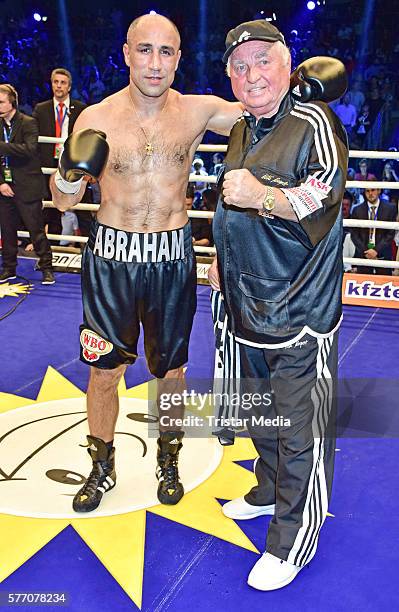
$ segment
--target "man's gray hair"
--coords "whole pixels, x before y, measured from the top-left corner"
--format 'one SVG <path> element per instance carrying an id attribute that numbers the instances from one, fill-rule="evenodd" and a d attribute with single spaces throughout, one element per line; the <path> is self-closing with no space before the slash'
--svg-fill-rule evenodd
<path id="1" fill-rule="evenodd" d="M 52 71 L 51 76 L 51 82 L 52 82 L 56 74 L 61 74 L 67 77 L 69 81 L 69 86 L 72 86 L 72 75 L 70 71 L 64 68 L 60 67 L 61 68 L 56 68 Z"/>

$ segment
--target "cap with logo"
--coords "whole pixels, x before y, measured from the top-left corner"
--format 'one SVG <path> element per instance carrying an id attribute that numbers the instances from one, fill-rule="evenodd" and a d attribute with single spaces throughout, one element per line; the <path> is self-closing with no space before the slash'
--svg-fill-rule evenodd
<path id="1" fill-rule="evenodd" d="M 267 20 L 253 20 L 255 21 L 244 22 L 228 32 L 225 43 L 226 45 L 226 50 L 223 56 L 223 62 L 227 62 L 229 57 L 236 47 L 246 42 L 253 40 L 258 40 L 270 42 L 275 42 L 279 41 L 285 45 L 286 45 L 283 34 Z"/>

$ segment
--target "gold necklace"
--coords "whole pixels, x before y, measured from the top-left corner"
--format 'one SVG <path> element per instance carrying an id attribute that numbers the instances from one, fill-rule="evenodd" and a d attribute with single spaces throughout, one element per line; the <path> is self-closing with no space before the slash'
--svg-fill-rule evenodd
<path id="1" fill-rule="evenodd" d="M 156 128 L 155 126 L 150 138 L 147 134 L 145 130 L 141 124 L 140 125 L 140 120 L 130 91 L 130 87 L 128 87 L 128 91 L 129 95 L 133 108 L 135 114 L 137 119 L 138 125 L 145 137 L 146 142 L 145 147 L 145 153 L 147 157 L 152 157 L 154 153 L 154 149 L 153 140 L 155 134 Z M 157 121 L 159 121 L 167 105 L 167 99 L 165 104 L 160 113 L 158 117 Z"/>

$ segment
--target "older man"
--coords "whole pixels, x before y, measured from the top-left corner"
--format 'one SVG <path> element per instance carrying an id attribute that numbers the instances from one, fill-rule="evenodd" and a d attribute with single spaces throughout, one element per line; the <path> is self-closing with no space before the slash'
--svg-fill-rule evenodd
<path id="1" fill-rule="evenodd" d="M 210 271 L 211 286 L 221 290 L 228 323 L 226 341 L 238 342 L 241 371 L 246 385 L 252 380 L 254 390 L 271 390 L 273 400 L 255 408 L 249 420 L 249 429 L 259 456 L 256 466 L 257 485 L 243 497 L 227 503 L 223 508 L 225 515 L 237 519 L 247 519 L 264 514 L 272 515 L 268 531 L 266 552 L 256 563 L 248 578 L 249 585 L 260 590 L 278 589 L 291 582 L 315 553 L 320 529 L 326 516 L 332 483 L 334 455 L 334 382 L 337 359 L 337 330 L 341 321 L 342 225 L 341 204 L 345 181 L 348 155 L 346 134 L 339 120 L 324 102 L 298 103 L 290 92 L 290 55 L 282 34 L 266 20 L 245 22 L 228 33 L 224 58 L 235 96 L 246 108 L 243 118 L 236 123 L 231 132 L 220 199 L 213 226 L 217 257 Z M 280 426 L 274 429 L 258 425 L 254 416 L 279 417 Z"/>

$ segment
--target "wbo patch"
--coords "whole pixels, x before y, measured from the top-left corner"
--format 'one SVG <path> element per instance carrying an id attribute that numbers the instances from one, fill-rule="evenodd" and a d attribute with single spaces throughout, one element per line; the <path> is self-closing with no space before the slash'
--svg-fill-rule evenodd
<path id="1" fill-rule="evenodd" d="M 113 350 L 113 344 L 110 342 L 104 339 L 94 332 L 88 329 L 83 329 L 80 335 L 80 343 L 83 349 L 83 356 L 86 361 L 91 362 L 97 361 L 100 357 L 109 353 Z"/>

